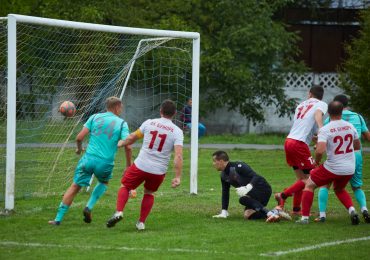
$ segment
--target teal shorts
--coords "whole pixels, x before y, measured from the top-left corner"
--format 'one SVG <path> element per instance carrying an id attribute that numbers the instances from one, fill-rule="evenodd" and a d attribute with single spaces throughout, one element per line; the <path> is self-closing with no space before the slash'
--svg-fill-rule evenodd
<path id="1" fill-rule="evenodd" d="M 360 151 L 356 152 L 355 151 L 356 165 L 355 172 L 351 180 L 350 181 L 351 186 L 357 188 L 362 186 L 363 185 L 362 176 L 362 169 L 363 165 L 362 152 Z"/>
<path id="2" fill-rule="evenodd" d="M 93 174 L 95 175 L 99 182 L 107 183 L 112 177 L 112 173 L 114 165 L 113 162 L 107 161 L 97 157 L 91 155 L 85 154 L 79 161 L 77 166 L 75 170 L 74 179 L 74 183 L 80 186 L 89 186 L 89 182 Z"/>

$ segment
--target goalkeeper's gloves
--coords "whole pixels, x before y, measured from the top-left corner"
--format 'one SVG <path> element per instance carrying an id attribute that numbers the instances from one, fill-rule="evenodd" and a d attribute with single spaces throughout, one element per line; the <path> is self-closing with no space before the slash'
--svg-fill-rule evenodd
<path id="1" fill-rule="evenodd" d="M 222 210 L 220 214 L 212 216 L 214 217 L 212 218 L 227 218 L 229 215 L 227 210 Z"/>
<path id="2" fill-rule="evenodd" d="M 242 186 L 238 188 L 236 188 L 236 193 L 237 193 L 239 197 L 242 197 L 246 195 L 251 191 L 253 187 L 252 184 L 248 183 L 250 184 L 245 185 L 247 186 Z"/>

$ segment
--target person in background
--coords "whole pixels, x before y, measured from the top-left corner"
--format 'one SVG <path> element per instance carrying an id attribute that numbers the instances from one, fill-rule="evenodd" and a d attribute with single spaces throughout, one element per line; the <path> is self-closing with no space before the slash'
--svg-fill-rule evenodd
<path id="1" fill-rule="evenodd" d="M 192 98 L 188 98 L 186 106 L 183 108 L 181 116 L 181 119 L 184 125 L 184 129 L 185 128 L 191 129 L 192 125 L 192 120 L 191 116 L 192 112 Z M 205 135 L 206 131 L 206 127 L 202 123 L 198 122 L 198 137 L 201 137 Z"/>

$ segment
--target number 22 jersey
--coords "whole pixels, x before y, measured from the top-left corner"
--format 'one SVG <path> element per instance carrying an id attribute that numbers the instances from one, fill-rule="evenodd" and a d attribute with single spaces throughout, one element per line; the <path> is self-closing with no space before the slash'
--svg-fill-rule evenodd
<path id="1" fill-rule="evenodd" d="M 138 130 L 139 130 L 143 136 L 143 143 L 138 156 L 134 163 L 141 170 L 150 173 L 159 175 L 166 174 L 172 151 L 175 145 L 183 146 L 183 139 L 184 139 L 182 130 L 169 119 L 161 117 L 163 118 L 145 120 Z"/>
<path id="2" fill-rule="evenodd" d="M 326 142 L 327 148 L 327 159 L 324 163 L 324 167 L 329 171 L 337 175 L 350 175 L 354 174 L 355 168 L 355 157 L 353 145 L 353 141 L 359 138 L 356 130 L 351 123 L 342 120 L 334 120 L 320 129 L 318 135 L 318 142 Z"/>

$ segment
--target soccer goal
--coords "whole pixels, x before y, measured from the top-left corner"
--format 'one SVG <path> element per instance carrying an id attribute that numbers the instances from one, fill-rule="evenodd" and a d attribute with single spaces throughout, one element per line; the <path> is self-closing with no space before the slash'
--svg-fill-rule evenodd
<path id="1" fill-rule="evenodd" d="M 135 130 L 145 119 L 159 117 L 159 107 L 162 101 L 169 98 L 175 101 L 180 115 L 187 98 L 191 96 L 193 101 L 192 118 L 193 124 L 198 125 L 200 37 L 199 33 L 122 27 L 75 22 L 10 14 L 0 20 L 0 102 L 0 166 L 3 171 L 1 175 L 0 201 L 5 201 L 5 210 L 14 209 L 14 199 L 55 194 L 62 194 L 71 183 L 78 158 L 75 154 L 75 137 L 91 114 L 104 111 L 104 102 L 107 97 L 115 95 L 122 98 L 125 110 L 122 116 L 128 123 L 131 130 Z M 190 171 L 190 193 L 197 194 L 198 127 L 193 127 L 191 131 L 190 151 L 190 161 L 184 169 L 184 177 Z M 65 118 L 59 113 L 58 108 L 63 101 L 72 101 L 78 110 L 73 117 Z M 182 128 L 179 115 L 175 123 Z M 117 154 L 116 162 L 124 157 Z"/>

